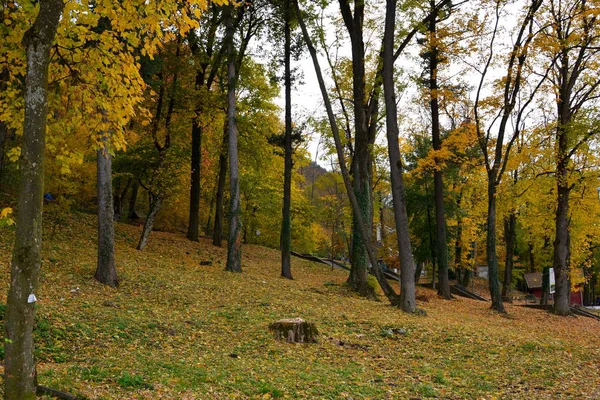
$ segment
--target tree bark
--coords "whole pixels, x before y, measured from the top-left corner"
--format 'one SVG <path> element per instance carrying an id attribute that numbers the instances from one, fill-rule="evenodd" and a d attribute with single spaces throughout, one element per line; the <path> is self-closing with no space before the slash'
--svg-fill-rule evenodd
<path id="1" fill-rule="evenodd" d="M 42 242 L 42 213 L 44 174 L 43 170 L 46 126 L 48 109 L 47 96 L 49 55 L 64 5 L 60 0 L 40 0 L 40 10 L 33 25 L 24 35 L 23 42 L 26 51 L 27 67 L 25 82 L 25 115 L 23 127 L 23 140 L 20 169 L 22 176 L 16 225 L 16 237 L 12 255 L 10 287 L 8 292 L 5 324 L 4 399 L 35 399 L 37 382 L 34 355 L 33 330 L 35 311 L 35 297 L 38 287 L 41 262 L 40 254 Z"/>
<path id="2" fill-rule="evenodd" d="M 506 249 L 506 255 L 504 275 L 504 279 L 501 296 L 504 302 L 512 302 L 511 290 L 514 261 L 514 256 L 516 240 L 516 215 L 514 211 L 509 214 L 509 215 L 504 222 L 504 226 Z"/>
<path id="3" fill-rule="evenodd" d="M 187 238 L 193 241 L 199 241 L 200 209 L 201 179 L 201 157 L 202 133 L 202 128 L 199 124 L 199 121 L 195 120 L 192 129 L 192 142 L 191 165 L 190 203 Z"/>
<path id="4" fill-rule="evenodd" d="M 372 225 L 371 160 L 371 151 L 367 113 L 368 104 L 364 104 L 366 100 L 365 81 L 365 48 L 363 36 L 363 25 L 365 4 L 361 1 L 354 2 L 354 9 L 352 13 L 348 0 L 339 0 L 340 8 L 343 19 L 351 39 L 353 82 L 354 132 L 355 136 L 354 153 L 352 160 L 353 190 L 358 201 L 361 217 L 369 229 Z M 365 241 L 355 215 L 352 226 L 353 238 L 351 271 L 348 280 L 349 285 L 361 295 L 374 298 L 374 291 L 368 283 L 368 255 L 364 243 Z"/>
<path id="5" fill-rule="evenodd" d="M 291 73 L 291 34 L 290 23 L 291 13 L 290 0 L 285 0 L 284 4 L 285 22 L 284 30 L 285 40 L 284 48 L 285 68 L 285 113 L 284 168 L 284 181 L 282 219 L 281 236 L 281 276 L 289 279 L 293 279 L 291 269 L 291 211 L 292 155 L 292 132 Z"/>
<path id="6" fill-rule="evenodd" d="M 496 179 L 495 170 L 488 171 L 488 204 L 486 249 L 487 255 L 489 288 L 492 301 L 492 308 L 500 313 L 506 313 L 501 297 L 500 285 L 498 277 L 498 262 L 496 248 L 496 223 L 497 219 L 496 212 Z"/>
<path id="7" fill-rule="evenodd" d="M 242 252 L 241 233 L 242 229 L 238 161 L 238 134 L 236 118 L 236 83 L 237 79 L 236 64 L 236 55 L 234 50 L 233 37 L 233 29 L 232 10 L 233 4 L 225 7 L 225 22 L 228 40 L 227 45 L 228 71 L 228 90 L 227 94 L 228 104 L 227 114 L 229 146 L 230 186 L 229 232 L 228 239 L 226 270 L 233 272 L 242 272 L 241 259 Z"/>
<path id="8" fill-rule="evenodd" d="M 434 192 L 436 223 L 436 235 L 439 285 L 438 290 L 438 294 L 444 298 L 451 299 L 452 297 L 450 290 L 448 274 L 448 247 L 446 231 L 446 223 L 444 203 L 444 195 L 443 176 L 441 168 L 441 159 L 435 158 L 436 167 L 434 171 Z M 429 21 L 429 34 L 431 35 L 433 44 L 428 50 L 429 72 L 430 106 L 432 121 L 432 144 L 435 151 L 441 150 L 442 144 L 440 129 L 437 74 L 438 66 L 437 27 L 436 25 L 438 13 L 434 1 L 430 0 L 430 4 L 432 11 L 432 17 Z"/>
<path id="9" fill-rule="evenodd" d="M 160 209 L 162 202 L 162 198 L 158 195 L 151 195 L 152 200 L 150 204 L 149 212 L 146 218 L 138 244 L 136 249 L 142 251 L 146 247 L 149 235 L 152 230 L 156 215 Z"/>
<path id="10" fill-rule="evenodd" d="M 128 216 L 128 220 L 134 220 L 138 218 L 136 212 L 135 213 L 135 208 L 137 200 L 139 188 L 139 182 L 135 181 L 133 184 L 133 186 L 130 199 L 129 198 Z"/>
<path id="11" fill-rule="evenodd" d="M 115 247 L 114 242 L 115 238 L 114 227 L 114 210 L 112 202 L 112 159 L 109 150 L 109 145 L 110 135 L 105 133 L 102 139 L 103 147 L 97 151 L 97 184 L 98 206 L 98 242 L 97 265 L 96 271 L 94 277 L 101 283 L 114 287 L 118 286 L 119 281 L 116 270 Z"/>
<path id="12" fill-rule="evenodd" d="M 400 306 L 406 312 L 416 312 L 416 305 L 415 270 L 409 233 L 403 177 L 403 169 L 398 141 L 399 131 L 397 120 L 397 113 L 394 80 L 394 62 L 393 53 L 396 12 L 396 0 L 386 0 L 386 10 L 383 55 L 383 84 L 386 109 L 386 122 L 390 168 L 390 176 L 399 254 L 401 271 L 400 278 Z"/>
<path id="13" fill-rule="evenodd" d="M 222 245 L 223 231 L 223 220 L 224 202 L 225 188 L 227 173 L 227 166 L 229 147 L 228 127 L 228 123 L 224 122 L 224 133 L 222 149 L 219 158 L 219 172 L 217 186 L 215 212 L 213 238 L 213 245 L 220 247 Z"/>
<path id="14" fill-rule="evenodd" d="M 466 272 L 464 267 L 462 263 L 463 255 L 463 223 L 462 219 L 460 215 L 460 208 L 462 200 L 462 190 L 457 201 L 457 207 L 459 210 L 457 217 L 457 228 L 455 246 L 455 261 L 456 279 L 458 283 L 462 284 L 463 279 Z"/>
<path id="15" fill-rule="evenodd" d="M 559 162 L 557 170 L 557 182 L 558 202 L 556 212 L 555 221 L 554 260 L 553 264 L 555 275 L 556 292 L 555 290 L 553 313 L 560 315 L 567 315 L 571 314 L 570 307 L 570 293 L 571 289 L 570 278 L 570 250 L 569 211 L 569 199 L 570 189 L 567 182 L 567 170 L 566 163 Z"/>

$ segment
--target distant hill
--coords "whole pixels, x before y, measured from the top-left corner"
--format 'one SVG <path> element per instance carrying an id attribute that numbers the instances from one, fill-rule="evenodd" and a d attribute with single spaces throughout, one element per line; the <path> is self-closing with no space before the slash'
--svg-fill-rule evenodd
<path id="1" fill-rule="evenodd" d="M 303 185 L 302 183 L 302 188 L 312 185 L 319 177 L 327 173 L 328 171 L 317 163 L 312 160 L 309 165 L 304 167 L 299 168 L 298 172 L 305 178 Z"/>

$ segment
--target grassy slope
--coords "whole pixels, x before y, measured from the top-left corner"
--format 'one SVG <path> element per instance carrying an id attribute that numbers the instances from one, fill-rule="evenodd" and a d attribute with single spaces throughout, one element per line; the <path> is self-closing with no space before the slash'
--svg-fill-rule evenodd
<path id="1" fill-rule="evenodd" d="M 420 289 L 420 306 L 428 312 L 426 317 L 406 315 L 382 302 L 367 301 L 348 294 L 342 285 L 346 273 L 294 258 L 293 263 L 294 282 L 279 278 L 279 254 L 274 250 L 244 245 L 243 275 L 223 272 L 225 251 L 204 240 L 193 244 L 180 235 L 153 232 L 146 252 L 134 250 L 140 228 L 121 224 L 117 226 L 118 266 L 123 285 L 117 290 L 103 287 L 92 279 L 95 266 L 95 216 L 80 214 L 61 218 L 50 211 L 45 223 L 44 261 L 39 298 L 37 341 L 39 383 L 93 399 L 163 399 L 306 398 L 400 399 L 432 397 L 453 399 L 494 398 L 600 398 L 600 322 L 583 318 L 560 318 L 544 312 L 508 306 L 509 319 L 491 312 L 486 303 L 462 299 L 443 301 L 427 290 Z M 313 345 L 292 345 L 274 342 L 266 326 L 279 318 L 297 316 L 315 322 L 322 333 L 320 343 Z M 5 298 L 9 277 L 11 231 L 0 230 L 1 297 Z M 386 336 L 387 327 L 405 328 L 408 334 Z M 199 266 L 205 259 L 214 261 L 211 266 Z"/>

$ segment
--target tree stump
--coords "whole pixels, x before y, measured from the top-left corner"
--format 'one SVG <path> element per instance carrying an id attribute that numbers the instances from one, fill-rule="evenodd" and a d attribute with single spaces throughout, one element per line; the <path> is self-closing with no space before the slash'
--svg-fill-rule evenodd
<path id="1" fill-rule="evenodd" d="M 273 331 L 276 339 L 290 343 L 316 343 L 317 341 L 318 332 L 315 324 L 307 322 L 300 318 L 290 318 L 288 319 L 281 319 L 269 325 L 269 330 Z"/>

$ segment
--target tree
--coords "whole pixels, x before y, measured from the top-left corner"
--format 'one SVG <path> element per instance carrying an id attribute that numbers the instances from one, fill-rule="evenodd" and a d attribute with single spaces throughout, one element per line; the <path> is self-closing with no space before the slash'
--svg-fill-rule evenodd
<path id="1" fill-rule="evenodd" d="M 372 222 L 372 193 L 371 189 L 372 159 L 371 148 L 375 140 L 375 130 L 370 128 L 374 122 L 378 99 L 378 90 L 371 95 L 371 99 L 367 96 L 365 62 L 366 55 L 363 34 L 365 11 L 365 1 L 355 1 L 353 11 L 348 0 L 339 0 L 340 11 L 351 41 L 352 63 L 352 98 L 354 122 L 354 145 L 352 157 L 352 167 L 353 189 L 359 204 L 359 208 L 363 219 L 370 229 Z M 367 238 L 363 236 L 356 220 L 353 220 L 352 266 L 348 280 L 348 284 L 356 291 L 364 296 L 373 296 L 372 289 L 367 282 L 368 268 L 368 258 L 364 243 Z"/>
<path id="2" fill-rule="evenodd" d="M 393 305 L 399 305 L 399 298 L 391 286 L 383 275 L 378 263 L 377 256 L 367 225 L 362 217 L 358 201 L 354 193 L 348 169 L 347 169 L 343 147 L 333 110 L 326 88 L 315 48 L 310 37 L 297 1 L 298 0 L 294 0 L 294 6 L 303 37 L 312 59 L 327 113 L 327 115 L 334 139 L 338 160 L 347 194 L 350 200 L 354 216 L 362 235 L 372 268 L 374 274 L 385 295 Z"/>
<path id="3" fill-rule="evenodd" d="M 4 395 L 5 399 L 35 399 L 37 382 L 34 358 L 33 328 L 34 324 L 36 295 L 38 287 L 41 262 L 43 186 L 44 182 L 43 169 L 46 126 L 48 106 L 47 99 L 48 71 L 50 52 L 64 7 L 64 2 L 60 0 L 42 0 L 40 4 L 39 12 L 33 24 L 23 37 L 23 45 L 26 51 L 27 69 L 25 79 L 25 116 L 23 124 L 23 143 L 21 163 L 22 182 L 20 192 L 16 236 L 11 267 L 11 281 L 7 301 L 7 309 L 5 319 L 5 363 L 4 376 L 5 386 Z"/>
<path id="4" fill-rule="evenodd" d="M 386 113 L 386 121 L 390 170 L 395 221 L 401 270 L 400 275 L 401 282 L 400 303 L 403 310 L 407 312 L 412 312 L 416 311 L 414 264 L 410 236 L 408 230 L 408 219 L 406 207 L 405 192 L 403 177 L 403 169 L 398 139 L 399 133 L 394 81 L 394 44 L 396 21 L 396 0 L 386 0 L 386 8 L 385 27 L 383 51 L 383 69 L 382 73 Z"/>
<path id="5" fill-rule="evenodd" d="M 435 0 L 430 0 L 431 17 L 429 20 L 427 28 L 427 48 L 423 55 L 426 59 L 428 64 L 427 67 L 429 74 L 428 80 L 429 98 L 429 102 L 431 113 L 431 129 L 433 150 L 439 152 L 442 148 L 441 132 L 440 123 L 438 75 L 438 67 L 442 61 L 441 50 L 439 43 L 440 41 L 437 30 L 437 24 L 440 17 L 440 10 L 436 8 Z M 444 188 L 442 166 L 441 160 L 436 157 L 436 167 L 434 171 L 434 190 L 436 225 L 436 252 L 439 278 L 439 283 L 438 294 L 447 299 L 452 299 L 448 276 L 448 243 L 446 231 L 446 214 L 444 206 Z"/>
<path id="6" fill-rule="evenodd" d="M 578 125 L 578 119 L 584 115 L 585 107 L 599 96 L 600 81 L 597 68 L 600 52 L 600 36 L 597 19 L 597 2 L 582 0 L 559 1 L 553 0 L 549 4 L 549 21 L 551 25 L 551 40 L 546 49 L 551 61 L 551 73 L 550 80 L 555 90 L 556 112 L 557 119 L 555 131 L 556 155 L 556 177 L 557 205 L 555 217 L 555 231 L 553 265 L 556 276 L 556 291 L 553 312 L 560 315 L 569 315 L 571 285 L 570 280 L 571 265 L 570 195 L 576 183 L 572 176 L 575 170 L 572 162 L 582 148 L 597 132 L 597 126 Z"/>
<path id="7" fill-rule="evenodd" d="M 518 130 L 514 130 L 505 144 L 508 124 L 517 103 L 523 82 L 523 72 L 530 45 L 534 38 L 534 17 L 541 5 L 543 0 L 531 0 L 525 11 L 525 16 L 517 27 L 517 34 L 506 67 L 506 75 L 503 79 L 502 96 L 495 120 L 500 119 L 496 137 L 490 136 L 495 124 L 490 124 L 486 131 L 482 128 L 482 117 L 480 111 L 480 99 L 484 82 L 494 55 L 495 40 L 501 15 L 502 2 L 498 1 L 495 6 L 495 12 L 496 18 L 491 40 L 489 53 L 481 74 L 481 78 L 477 91 L 474 109 L 475 120 L 480 148 L 483 154 L 488 178 L 487 192 L 488 202 L 486 248 L 489 273 L 489 287 L 492 300 L 492 308 L 501 313 L 506 313 L 501 298 L 500 286 L 498 278 L 498 261 L 496 245 L 496 228 L 497 188 L 500 183 L 507 164 L 512 146 L 518 136 Z M 525 106 L 529 105 L 531 100 L 524 103 L 518 113 L 522 116 Z"/>
<path id="8" fill-rule="evenodd" d="M 281 276 L 289 279 L 293 279 L 291 269 L 290 259 L 291 257 L 291 216 L 290 212 L 291 206 L 292 167 L 292 112 L 291 91 L 292 87 L 291 76 L 291 21 L 292 9 L 290 4 L 290 0 L 284 0 L 284 33 L 285 39 L 284 43 L 285 85 L 285 115 L 284 166 L 284 186 L 282 216 L 281 237 Z"/>
<path id="9" fill-rule="evenodd" d="M 114 210 L 112 196 L 112 159 L 109 146 L 110 134 L 106 133 L 102 140 L 104 146 L 97 150 L 97 182 L 98 204 L 98 242 L 97 265 L 96 271 L 94 277 L 101 283 L 114 287 L 118 286 L 119 280 L 117 274 L 114 241 Z"/>
<path id="10" fill-rule="evenodd" d="M 233 272 L 242 272 L 241 261 L 241 222 L 241 213 L 239 179 L 238 152 L 238 136 L 236 117 L 236 83 L 237 79 L 236 66 L 236 54 L 234 48 L 234 24 L 232 16 L 233 10 L 233 5 L 225 6 L 225 24 L 227 32 L 227 88 L 227 120 L 228 132 L 230 179 L 230 197 L 229 220 L 229 229 L 226 266 L 226 270 Z"/>
<path id="11" fill-rule="evenodd" d="M 215 45 L 217 30 L 221 22 L 220 8 L 213 5 L 211 9 L 210 20 L 206 21 L 205 35 L 198 35 L 192 30 L 188 38 L 191 52 L 200 59 L 200 66 L 196 72 L 195 81 L 195 89 L 209 94 L 221 65 L 225 47 L 222 43 L 215 55 Z M 205 98 L 201 97 L 196 105 L 191 134 L 192 138 L 190 196 L 190 205 L 187 236 L 189 240 L 198 241 L 199 237 L 200 210 L 202 149 L 203 127 L 201 119 L 204 109 Z"/>

